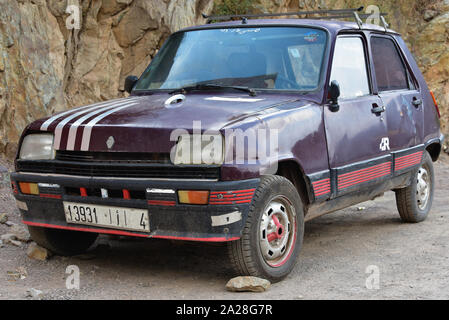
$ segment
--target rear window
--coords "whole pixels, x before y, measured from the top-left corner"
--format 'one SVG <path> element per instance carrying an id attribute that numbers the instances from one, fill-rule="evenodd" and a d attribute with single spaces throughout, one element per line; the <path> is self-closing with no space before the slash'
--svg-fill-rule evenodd
<path id="1" fill-rule="evenodd" d="M 408 76 L 404 63 L 393 40 L 379 37 L 373 37 L 371 40 L 371 44 L 374 64 L 376 77 L 379 91 L 389 91 L 409 89 Z"/>

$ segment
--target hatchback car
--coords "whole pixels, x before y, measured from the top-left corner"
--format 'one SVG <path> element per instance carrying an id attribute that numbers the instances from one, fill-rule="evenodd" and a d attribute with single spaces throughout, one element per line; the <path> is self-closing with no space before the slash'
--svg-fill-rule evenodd
<path id="1" fill-rule="evenodd" d="M 226 242 L 231 262 L 239 274 L 263 277 L 272 281 L 281 280 L 292 270 L 302 247 L 305 221 L 372 199 L 389 190 L 394 190 L 400 216 L 404 222 L 423 222 L 431 209 L 434 190 L 434 163 L 439 157 L 443 138 L 440 131 L 438 107 L 412 55 L 399 34 L 385 27 L 349 22 L 312 19 L 243 19 L 214 23 L 185 29 L 171 35 L 141 77 L 127 77 L 125 88 L 131 93 L 129 97 L 72 109 L 32 123 L 23 132 L 16 161 L 16 172 L 11 175 L 12 187 L 17 203 L 34 241 L 60 255 L 72 255 L 86 251 L 100 234 L 208 242 Z"/>

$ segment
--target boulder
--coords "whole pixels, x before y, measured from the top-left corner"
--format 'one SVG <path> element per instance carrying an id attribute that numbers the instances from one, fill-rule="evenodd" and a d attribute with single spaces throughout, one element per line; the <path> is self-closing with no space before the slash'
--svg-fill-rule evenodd
<path id="1" fill-rule="evenodd" d="M 42 261 L 46 261 L 51 255 L 50 251 L 45 248 L 41 247 L 35 243 L 34 242 L 30 244 L 27 250 L 27 256 L 31 259 Z"/>
<path id="2" fill-rule="evenodd" d="M 241 276 L 232 279 L 227 282 L 226 287 L 227 290 L 233 292 L 263 292 L 269 289 L 271 285 L 270 281 L 263 279 L 255 277 L 245 276 Z"/>

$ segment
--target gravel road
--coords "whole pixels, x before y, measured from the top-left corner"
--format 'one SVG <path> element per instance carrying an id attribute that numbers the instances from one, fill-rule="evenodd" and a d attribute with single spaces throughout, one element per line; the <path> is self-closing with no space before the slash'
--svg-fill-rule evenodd
<path id="1" fill-rule="evenodd" d="M 0 248 L 0 299 L 28 299 L 25 292 L 32 288 L 42 291 L 44 299 L 300 299 L 449 299 L 449 157 L 444 155 L 435 167 L 437 178 L 433 209 L 427 221 L 420 224 L 404 224 L 400 221 L 392 192 L 386 193 L 384 197 L 319 218 L 307 224 L 303 249 L 298 264 L 288 278 L 274 285 L 266 293 L 233 293 L 225 291 L 225 284 L 234 275 L 228 266 L 224 247 L 220 245 L 205 245 L 157 240 L 142 240 L 101 237 L 89 254 L 70 258 L 55 256 L 44 262 L 29 259 L 26 254 L 26 243 L 19 247 L 8 244 Z M 0 213 L 8 213 L 10 221 L 19 224 L 20 220 L 9 189 L 0 189 Z M 76 265 L 81 273 L 79 290 L 66 290 L 66 267 Z M 368 289 L 365 283 L 379 272 L 379 287 Z M 23 279 L 13 279 L 8 271 L 22 271 Z M 9 227 L 0 223 L 0 234 L 8 233 Z"/>

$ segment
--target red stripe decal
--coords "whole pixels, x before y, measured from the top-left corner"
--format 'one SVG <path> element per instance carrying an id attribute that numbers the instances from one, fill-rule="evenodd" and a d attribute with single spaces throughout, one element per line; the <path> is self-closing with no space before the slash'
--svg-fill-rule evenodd
<path id="1" fill-rule="evenodd" d="M 329 194 L 331 191 L 329 188 L 328 190 L 322 191 L 324 192 L 316 193 L 315 194 L 316 198 L 317 197 Z"/>
<path id="2" fill-rule="evenodd" d="M 416 165 L 420 163 L 422 159 L 423 151 L 421 151 L 416 153 L 401 157 L 397 159 L 396 160 L 395 167 L 395 171 L 399 171 Z"/>
<path id="3" fill-rule="evenodd" d="M 224 242 L 235 241 L 240 239 L 240 237 L 227 238 L 223 237 L 199 238 L 197 238 L 170 236 L 154 235 L 154 236 L 138 234 L 129 232 L 114 230 L 102 229 L 90 228 L 70 227 L 39 223 L 24 221 L 22 221 L 24 224 L 32 226 L 51 228 L 58 229 L 77 231 L 98 233 L 119 235 L 149 238 L 169 239 L 176 240 L 194 241 L 203 242 Z"/>
<path id="4" fill-rule="evenodd" d="M 256 190 L 254 189 L 249 189 L 247 190 L 230 191 L 217 191 L 211 192 L 211 194 L 216 195 L 220 194 L 225 195 L 225 194 L 244 193 L 254 192 Z"/>
<path id="5" fill-rule="evenodd" d="M 316 188 L 313 189 L 316 191 L 321 191 L 327 189 L 331 188 L 330 187 L 330 184 L 320 187 Z"/>
<path id="6" fill-rule="evenodd" d="M 176 202 L 174 201 L 170 201 L 154 200 L 150 200 L 149 199 L 148 204 L 152 205 L 161 206 L 175 206 L 176 204 Z"/>
<path id="7" fill-rule="evenodd" d="M 331 193 L 331 188 L 330 184 L 331 182 L 330 178 L 326 178 L 318 181 L 312 182 L 313 189 L 314 191 L 315 197 L 318 197 L 326 195 L 330 193 Z"/>
<path id="8" fill-rule="evenodd" d="M 214 205 L 223 205 L 242 204 L 251 202 L 254 195 L 255 189 L 250 189 L 246 190 L 226 191 L 215 191 L 211 193 L 209 200 L 209 204 Z"/>
<path id="9" fill-rule="evenodd" d="M 229 198 L 217 199 L 219 198 L 210 199 L 210 202 L 214 202 L 219 201 L 219 202 L 224 201 L 228 201 L 245 200 L 252 199 L 253 197 L 251 196 L 249 197 L 243 197 L 233 198 Z"/>
<path id="10" fill-rule="evenodd" d="M 15 182 L 11 182 L 11 184 L 14 194 L 18 194 L 18 191 L 17 186 Z"/>
<path id="11" fill-rule="evenodd" d="M 330 179 L 327 179 L 318 181 L 312 183 L 314 187 L 323 186 L 321 185 L 326 185 L 330 184 Z"/>
<path id="12" fill-rule="evenodd" d="M 253 196 L 254 194 L 254 192 L 250 193 L 247 193 L 235 195 L 236 194 L 224 194 L 222 195 L 224 199 L 225 198 L 242 197 L 247 196 Z M 218 195 L 215 195 L 211 196 L 211 200 L 213 198 L 218 198 Z"/>
<path id="13" fill-rule="evenodd" d="M 338 177 L 338 189 L 340 190 L 348 188 L 359 184 L 377 179 L 391 174 L 391 162 L 387 162 L 375 166 L 359 170 L 342 175 Z"/>
<path id="14" fill-rule="evenodd" d="M 419 151 L 421 152 L 416 152 L 416 153 L 400 157 L 395 160 L 398 160 L 410 157 L 417 156 L 422 156 L 423 152 L 424 151 Z"/>
<path id="15" fill-rule="evenodd" d="M 43 194 L 38 195 L 42 198 L 60 199 L 62 199 L 62 196 L 60 195 L 44 194 Z"/>
<path id="16" fill-rule="evenodd" d="M 367 173 L 361 174 L 360 175 L 349 178 L 343 179 L 338 181 L 339 184 L 343 184 L 353 182 L 362 179 L 374 176 L 385 173 L 389 174 L 390 172 L 391 174 L 391 168 L 385 168 L 385 169 L 374 172 Z"/>
<path id="17" fill-rule="evenodd" d="M 226 242 L 235 241 L 240 239 L 240 237 L 227 238 L 223 237 L 202 238 L 196 238 L 182 237 L 170 236 L 166 236 L 154 235 L 156 236 L 151 236 L 151 238 L 165 239 L 178 240 L 190 241 L 203 242 Z"/>
<path id="18" fill-rule="evenodd" d="M 370 170 L 368 171 L 379 169 L 387 165 L 391 165 L 391 162 L 386 162 L 372 167 L 366 168 L 351 172 L 344 174 L 339 176 L 339 178 L 343 178 L 347 176 L 354 175 L 358 175 L 356 174 L 366 171 Z"/>
<path id="19" fill-rule="evenodd" d="M 342 185 L 355 184 L 360 183 L 360 181 L 364 181 L 363 182 L 376 179 L 376 178 L 391 174 L 391 169 L 384 169 L 384 170 L 374 173 L 372 173 L 368 175 L 363 175 L 357 178 L 353 178 L 349 180 L 341 181 L 339 181 L 339 187 L 344 186 Z"/>
<path id="20" fill-rule="evenodd" d="M 406 164 L 410 162 L 420 162 L 421 160 L 421 158 L 419 157 L 415 158 L 412 158 L 404 160 L 401 161 L 396 163 L 396 166 L 403 165 L 401 164 Z"/>
<path id="21" fill-rule="evenodd" d="M 406 163 L 412 161 L 421 161 L 421 157 L 412 157 L 414 158 L 409 158 L 399 161 L 396 162 L 396 165 L 398 165 Z"/>
<path id="22" fill-rule="evenodd" d="M 108 234 L 122 235 L 129 236 L 143 237 L 147 238 L 150 236 L 146 235 L 136 234 L 134 233 L 115 230 L 102 229 L 92 228 L 70 227 L 41 223 L 37 223 L 33 222 L 23 221 L 24 224 L 32 226 L 51 228 L 58 229 L 77 231 L 90 232 Z"/>

